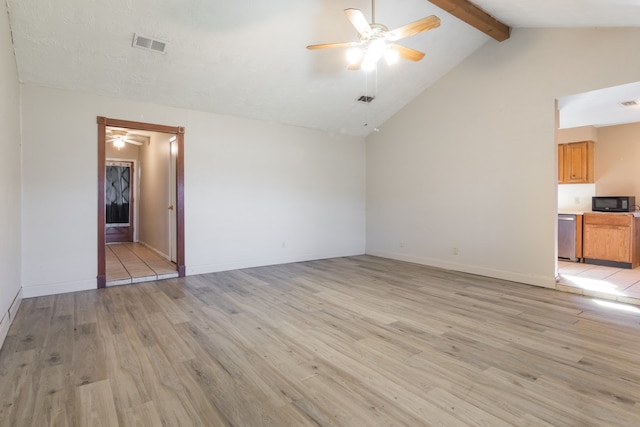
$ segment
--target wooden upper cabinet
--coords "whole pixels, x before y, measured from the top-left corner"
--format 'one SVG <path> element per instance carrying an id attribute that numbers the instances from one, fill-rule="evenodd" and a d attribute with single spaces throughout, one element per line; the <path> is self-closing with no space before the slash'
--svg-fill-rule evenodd
<path id="1" fill-rule="evenodd" d="M 577 183 L 594 183 L 594 141 L 584 141 L 565 144 L 558 145 L 558 182 L 566 184 Z"/>

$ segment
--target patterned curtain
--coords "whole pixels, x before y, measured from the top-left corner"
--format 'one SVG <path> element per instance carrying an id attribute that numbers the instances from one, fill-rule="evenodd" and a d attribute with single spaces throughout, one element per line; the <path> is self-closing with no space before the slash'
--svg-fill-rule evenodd
<path id="1" fill-rule="evenodd" d="M 131 171 L 129 166 L 122 166 L 106 165 L 106 224 L 128 224 L 129 222 L 130 181 Z"/>

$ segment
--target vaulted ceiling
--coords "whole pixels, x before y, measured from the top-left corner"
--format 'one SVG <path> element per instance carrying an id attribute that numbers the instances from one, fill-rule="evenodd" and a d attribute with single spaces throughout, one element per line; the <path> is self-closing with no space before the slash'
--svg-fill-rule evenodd
<path id="1" fill-rule="evenodd" d="M 429 15 L 438 15 L 441 27 L 401 40 L 400 44 L 427 53 L 419 63 L 403 60 L 393 66 L 381 65 L 373 72 L 347 71 L 344 49 L 306 50 L 308 44 L 358 40 L 356 31 L 343 12 L 346 8 L 360 8 L 367 18 L 371 17 L 371 2 L 367 0 L 234 0 L 111 0 L 107 2 L 80 0 L 7 0 L 20 81 L 27 83 L 179 107 L 233 115 L 353 135 L 366 135 L 484 44 L 500 43 L 452 14 L 470 14 L 461 0 L 379 0 L 375 2 L 375 20 L 392 29 Z M 640 25 L 640 0 L 473 0 L 476 5 L 506 25 L 512 27 L 599 27 Z M 131 47 L 135 33 L 166 42 L 166 54 Z M 374 102 L 364 104 L 356 101 L 361 95 L 374 96 Z"/>

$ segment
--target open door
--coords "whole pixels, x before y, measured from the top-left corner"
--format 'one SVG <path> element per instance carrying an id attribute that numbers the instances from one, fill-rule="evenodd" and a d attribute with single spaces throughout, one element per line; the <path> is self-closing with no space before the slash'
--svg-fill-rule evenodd
<path id="1" fill-rule="evenodd" d="M 105 152 L 107 127 L 114 127 L 172 134 L 176 137 L 172 144 L 171 160 L 174 166 L 170 169 L 171 178 L 175 183 L 173 192 L 171 196 L 175 201 L 169 208 L 170 228 L 176 232 L 171 234 L 176 237 L 171 241 L 171 258 L 176 264 L 179 277 L 185 277 L 184 232 L 184 127 L 178 127 L 121 120 L 102 117 L 97 117 L 98 129 L 98 263 L 97 288 L 106 287 L 106 258 L 107 228 L 126 228 L 124 227 L 107 227 L 107 165 Z M 117 173 L 126 178 L 126 171 L 113 169 L 112 173 L 115 177 Z M 130 225 L 129 232 L 134 232 L 131 220 L 132 216 L 131 211 L 128 218 Z M 115 210 L 125 211 L 124 199 L 121 199 L 122 208 L 118 208 L 116 203 Z M 117 183 L 117 179 L 113 179 L 117 186 L 123 183 Z M 118 221 L 124 221 L 124 217 L 120 217 Z"/>

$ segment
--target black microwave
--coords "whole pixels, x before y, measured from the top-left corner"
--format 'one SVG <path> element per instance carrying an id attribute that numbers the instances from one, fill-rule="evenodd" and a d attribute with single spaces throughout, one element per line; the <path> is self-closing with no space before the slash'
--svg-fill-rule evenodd
<path id="1" fill-rule="evenodd" d="M 592 211 L 611 212 L 631 212 L 635 210 L 635 196 L 597 196 L 592 198 Z"/>

